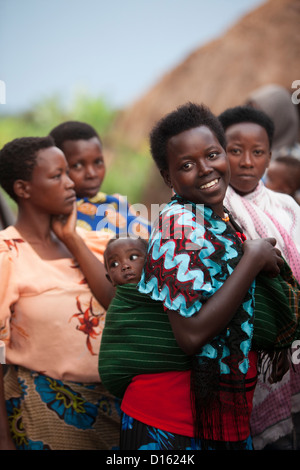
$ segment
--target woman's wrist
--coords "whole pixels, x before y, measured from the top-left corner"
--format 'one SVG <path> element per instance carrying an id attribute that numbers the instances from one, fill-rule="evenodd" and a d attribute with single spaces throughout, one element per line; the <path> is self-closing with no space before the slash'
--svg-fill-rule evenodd
<path id="1" fill-rule="evenodd" d="M 61 240 L 69 250 L 74 255 L 80 247 L 84 242 L 78 233 L 75 231 L 76 232 L 72 232 L 62 235 Z"/>

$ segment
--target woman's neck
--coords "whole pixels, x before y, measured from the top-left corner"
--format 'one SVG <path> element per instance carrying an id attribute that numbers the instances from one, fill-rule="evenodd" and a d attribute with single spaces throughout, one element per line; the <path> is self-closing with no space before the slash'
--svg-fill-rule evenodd
<path id="1" fill-rule="evenodd" d="M 24 211 L 20 210 L 15 225 L 14 225 L 24 240 L 30 245 L 40 258 L 50 260 L 65 258 L 72 258 L 72 255 L 66 247 L 56 236 L 51 229 L 51 217 L 44 214 L 34 214 L 30 211 Z"/>
<path id="2" fill-rule="evenodd" d="M 41 214 L 37 214 L 30 211 L 19 208 L 17 219 L 15 224 L 15 228 L 21 233 L 28 242 L 44 242 L 50 238 L 51 238 L 51 219 L 49 215 Z"/>

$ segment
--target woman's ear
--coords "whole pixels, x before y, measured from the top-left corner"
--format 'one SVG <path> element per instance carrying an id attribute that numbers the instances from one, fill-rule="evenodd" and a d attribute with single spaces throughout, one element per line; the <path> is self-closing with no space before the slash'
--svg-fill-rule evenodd
<path id="1" fill-rule="evenodd" d="M 162 178 L 163 176 L 164 181 L 168 187 L 172 188 L 173 187 L 171 181 L 170 176 L 168 170 L 162 170 L 160 171 Z"/>
<path id="2" fill-rule="evenodd" d="M 28 181 L 20 180 L 16 180 L 14 183 L 13 188 L 15 193 L 18 198 L 23 199 L 28 199 L 30 198 L 30 194 L 29 187 L 30 189 L 30 184 Z"/>

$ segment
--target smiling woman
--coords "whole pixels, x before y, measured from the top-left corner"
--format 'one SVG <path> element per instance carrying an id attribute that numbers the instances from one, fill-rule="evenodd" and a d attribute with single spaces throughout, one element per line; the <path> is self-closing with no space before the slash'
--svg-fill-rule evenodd
<path id="1" fill-rule="evenodd" d="M 226 152 L 216 137 L 207 126 L 200 126 L 181 133 L 170 138 L 167 149 L 168 159 L 168 170 L 162 170 L 162 174 L 166 184 L 173 188 L 176 194 L 180 194 L 184 199 L 196 203 L 209 203 L 210 207 L 221 217 L 224 217 L 223 201 L 229 181 L 230 173 Z"/>
<path id="2" fill-rule="evenodd" d="M 155 125 L 150 135 L 151 153 L 166 183 L 175 192 L 174 196 L 160 213 L 151 233 L 145 262 L 138 290 L 148 308 L 143 309 L 145 315 L 143 320 L 146 325 L 147 312 L 154 312 L 153 301 L 163 318 L 155 335 L 162 339 L 168 355 L 167 338 L 175 340 L 176 347 L 173 356 L 180 358 L 177 365 L 162 362 L 162 367 L 145 372 L 145 364 L 155 362 L 160 350 L 157 341 L 148 361 L 140 354 L 133 369 L 132 358 L 128 370 L 136 373 L 129 384 L 124 378 L 123 386 L 117 384 L 123 398 L 121 407 L 123 412 L 121 435 L 121 450 L 146 449 L 213 449 L 252 449 L 249 421 L 256 378 L 257 353 L 252 350 L 254 290 L 256 276 L 263 270 L 273 276 L 278 273 L 283 262 L 274 246 L 274 240 L 268 239 L 245 242 L 239 228 L 232 218 L 228 219 L 225 214 L 223 201 L 230 178 L 229 162 L 225 152 L 225 136 L 219 121 L 206 106 L 187 103 L 164 117 Z M 136 299 L 127 297 L 123 304 L 125 317 L 130 302 L 133 313 Z M 111 370 L 112 380 L 118 375 Z M 132 338 L 140 338 L 136 331 Z M 106 364 L 102 358 L 102 370 Z M 106 377 L 108 381 L 109 371 L 107 367 Z"/>
<path id="3" fill-rule="evenodd" d="M 6 345 L 5 361 L 9 366 L 4 378 L 5 403 L 2 392 L 0 406 L 0 448 L 73 450 L 78 449 L 110 449 L 118 446 L 119 425 L 118 402 L 103 388 L 98 371 L 98 353 L 108 305 L 113 295 L 113 288 L 106 278 L 103 262 L 103 253 L 109 239 L 108 235 L 76 229 L 76 199 L 73 182 L 68 175 L 68 166 L 63 153 L 55 146 L 52 137 L 40 138 L 29 137 L 15 140 L 5 145 L 0 154 L 0 183 L 10 196 L 14 198 L 18 206 L 18 215 L 15 225 L 0 231 L 0 264 L 1 274 L 0 297 L 0 338 Z"/>

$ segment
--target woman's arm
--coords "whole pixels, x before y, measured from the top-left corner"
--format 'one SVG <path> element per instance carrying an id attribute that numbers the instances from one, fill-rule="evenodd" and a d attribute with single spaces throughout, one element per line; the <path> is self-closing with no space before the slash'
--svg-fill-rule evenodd
<path id="1" fill-rule="evenodd" d="M 94 295 L 104 308 L 107 309 L 116 291 L 106 277 L 106 270 L 103 264 L 92 252 L 85 243 L 84 241 L 76 231 L 76 218 L 77 211 L 75 202 L 73 210 L 69 217 L 66 219 L 55 218 L 52 222 L 52 229 L 61 241 L 65 244 L 68 249 L 76 259 L 88 283 L 90 288 Z"/>
<path id="2" fill-rule="evenodd" d="M 6 410 L 5 403 L 4 395 L 3 372 L 3 367 L 0 363 L 0 450 L 16 450 L 15 446 L 11 438 Z"/>
<path id="3" fill-rule="evenodd" d="M 250 240 L 243 243 L 244 253 L 240 261 L 237 266 L 218 291 L 210 298 L 203 305 L 197 314 L 187 318 L 174 311 L 168 310 L 169 319 L 176 339 L 179 345 L 187 355 L 192 355 L 198 353 L 201 348 L 221 332 L 228 324 L 243 301 L 245 296 L 253 281 L 259 272 L 263 271 L 267 273 L 271 276 L 276 276 L 280 271 L 280 267 L 283 263 L 280 253 L 275 247 L 276 240 L 272 238 L 266 239 Z"/>

